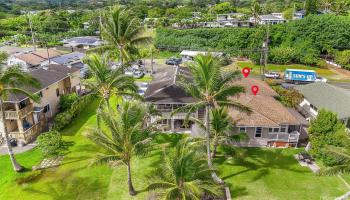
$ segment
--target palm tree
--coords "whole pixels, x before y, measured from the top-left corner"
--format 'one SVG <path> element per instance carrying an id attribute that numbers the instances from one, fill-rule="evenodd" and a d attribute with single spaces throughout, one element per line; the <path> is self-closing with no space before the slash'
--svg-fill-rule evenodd
<path id="1" fill-rule="evenodd" d="M 250 10 L 251 10 L 251 13 L 254 19 L 254 25 L 256 26 L 258 21 L 260 21 L 260 19 L 259 15 L 261 11 L 261 7 L 259 2 L 258 0 L 254 0 L 252 3 Z"/>
<path id="2" fill-rule="evenodd" d="M 127 167 L 129 195 L 137 195 L 132 182 L 131 163 L 133 156 L 142 156 L 148 152 L 151 144 L 150 132 L 146 125 L 147 110 L 146 106 L 137 101 L 130 101 L 122 103 L 116 114 L 111 110 L 104 112 L 100 112 L 99 114 L 102 120 L 104 126 L 99 125 L 94 132 L 88 134 L 88 138 L 102 148 L 107 152 L 98 154 L 92 164 L 102 164 L 106 163 L 113 164 L 123 164 Z"/>
<path id="3" fill-rule="evenodd" d="M 28 74 L 23 71 L 18 67 L 14 67 L 6 69 L 0 69 L 0 98 L 1 114 L 1 118 L 3 121 L 3 128 L 5 140 L 7 147 L 9 155 L 13 168 L 17 172 L 22 171 L 23 167 L 16 161 L 11 145 L 9 141 L 9 137 L 5 119 L 4 101 L 8 98 L 11 93 L 20 93 L 24 94 L 33 100 L 37 100 L 37 97 L 31 94 L 27 91 L 23 89 L 24 86 L 28 87 L 29 86 L 37 88 L 40 87 L 40 83 L 35 79 Z"/>
<path id="4" fill-rule="evenodd" d="M 122 65 L 126 62 L 132 60 L 132 55 L 138 53 L 136 46 L 147 43 L 151 41 L 151 37 L 143 35 L 143 28 L 140 24 L 140 20 L 136 17 L 132 15 L 130 11 L 123 8 L 119 6 L 113 6 L 109 11 L 104 14 L 101 26 L 101 32 L 102 38 L 108 43 L 103 46 L 95 49 L 98 50 L 112 50 L 117 49 L 119 56 L 119 60 Z"/>
<path id="5" fill-rule="evenodd" d="M 207 155 L 208 167 L 212 167 L 211 153 L 210 146 L 211 145 L 210 138 L 211 137 L 210 130 L 210 112 L 213 107 L 217 108 L 223 106 L 236 108 L 245 111 L 249 111 L 249 109 L 242 105 L 234 101 L 228 100 L 229 97 L 237 95 L 244 92 L 244 88 L 240 86 L 232 85 L 232 82 L 240 76 L 240 72 L 236 71 L 224 73 L 222 71 L 215 61 L 211 54 L 206 55 L 199 55 L 194 58 L 195 63 L 188 66 L 193 77 L 193 81 L 190 85 L 187 79 L 181 77 L 178 83 L 189 94 L 196 100 L 196 102 L 178 109 L 174 112 L 183 111 L 188 112 L 188 116 L 195 111 L 205 108 L 206 115 L 204 120 L 205 126 L 207 149 Z M 212 176 L 217 182 L 224 183 L 213 171 Z"/>
<path id="6" fill-rule="evenodd" d="M 157 171 L 156 181 L 147 187 L 148 190 L 162 190 L 165 200 L 183 200 L 200 199 L 205 195 L 219 196 L 221 189 L 211 180 L 210 174 L 213 170 L 207 166 L 205 158 L 203 161 L 203 151 L 193 150 L 198 147 L 188 139 L 184 139 L 178 143 L 173 151 L 169 151 L 164 150 L 163 161 L 160 168 Z"/>
<path id="7" fill-rule="evenodd" d="M 122 68 L 112 69 L 109 67 L 108 56 L 99 56 L 95 54 L 89 56 L 85 61 L 89 68 L 89 71 L 93 77 L 84 82 L 87 88 L 91 89 L 92 91 L 89 96 L 98 95 L 102 100 L 100 106 L 102 102 L 106 103 L 107 107 L 109 107 L 109 102 L 111 95 L 115 95 L 119 96 L 124 95 L 133 96 L 137 96 L 135 92 L 136 92 L 138 88 L 135 84 L 133 78 L 124 74 Z"/>

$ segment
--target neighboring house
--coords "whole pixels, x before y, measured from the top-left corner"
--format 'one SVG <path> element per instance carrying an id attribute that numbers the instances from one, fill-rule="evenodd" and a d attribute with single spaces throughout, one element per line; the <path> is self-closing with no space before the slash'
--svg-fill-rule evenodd
<path id="1" fill-rule="evenodd" d="M 11 55 L 7 62 L 7 65 L 10 66 L 18 65 L 22 67 L 25 70 L 31 70 L 38 67 L 43 63 L 46 61 L 61 55 L 61 53 L 55 50 L 51 49 L 47 50 L 43 49 L 39 49 L 41 50 L 26 52 Z"/>
<path id="2" fill-rule="evenodd" d="M 325 83 L 318 82 L 314 83 L 305 85 L 296 86 L 295 89 L 299 91 L 304 96 L 304 100 L 300 104 L 298 109 L 300 113 L 310 120 L 314 118 L 318 115 L 318 111 L 321 109 L 325 109 L 333 112 L 337 114 L 339 119 L 345 123 L 349 129 L 350 127 L 350 92 L 344 89 Z"/>
<path id="3" fill-rule="evenodd" d="M 41 64 L 41 66 L 45 66 L 51 64 L 55 64 L 62 65 L 69 67 L 72 67 L 79 68 L 81 77 L 84 77 L 88 70 L 87 65 L 84 64 L 82 60 L 85 56 L 85 54 L 83 53 L 78 52 L 75 52 L 71 53 L 58 56 L 54 58 L 50 59 L 50 62 L 47 60 Z"/>
<path id="4" fill-rule="evenodd" d="M 217 14 L 217 18 L 216 22 L 220 24 L 221 27 L 249 27 L 251 26 L 251 22 L 247 21 L 248 20 L 244 20 L 240 19 L 245 15 L 241 13 L 229 13 L 227 14 Z"/>
<path id="5" fill-rule="evenodd" d="M 265 82 L 255 79 L 247 78 L 243 78 L 233 84 L 245 86 L 246 94 L 242 94 L 237 97 L 233 97 L 232 100 L 237 102 L 251 109 L 251 113 L 246 113 L 238 110 L 230 109 L 229 114 L 235 122 L 235 127 L 232 133 L 238 133 L 245 132 L 249 138 L 248 141 L 239 142 L 240 145 L 249 146 L 289 147 L 295 146 L 299 143 L 300 132 L 306 134 L 304 131 L 303 126 L 306 122 L 302 118 L 297 112 L 292 112 L 275 99 L 278 95 L 275 91 L 268 86 Z M 259 86 L 260 90 L 256 96 L 250 93 L 250 88 L 254 85 Z"/>
<path id="6" fill-rule="evenodd" d="M 83 37 L 75 37 L 61 41 L 65 44 L 63 44 L 64 47 L 77 48 L 83 49 L 85 50 L 103 45 L 104 43 L 99 37 L 91 36 L 87 36 Z"/>
<path id="7" fill-rule="evenodd" d="M 145 100 L 146 102 L 154 104 L 155 108 L 160 112 L 162 116 L 152 117 L 151 123 L 157 122 L 159 129 L 165 132 L 189 133 L 192 135 L 196 135 L 200 133 L 200 131 L 197 125 L 191 122 L 186 127 L 184 124 L 186 117 L 187 113 L 183 112 L 177 113 L 173 115 L 172 114 L 173 111 L 179 108 L 195 101 L 191 96 L 187 95 L 185 91 L 179 86 L 177 84 L 178 75 L 181 74 L 186 77 L 190 77 L 189 76 L 188 68 L 178 67 L 176 68 L 167 68 L 162 71 L 158 71 L 153 80 L 149 85 L 144 95 Z M 204 110 L 192 114 L 193 117 L 197 117 L 201 118 L 204 117 Z"/>
<path id="8" fill-rule="evenodd" d="M 305 10 L 301 10 L 296 12 L 295 11 L 293 19 L 295 20 L 302 19 L 305 17 Z"/>
<path id="9" fill-rule="evenodd" d="M 213 52 L 197 51 L 184 50 L 179 54 L 181 55 L 183 60 L 193 60 L 195 56 L 200 55 L 200 54 L 204 55 L 208 53 L 212 54 L 212 56 L 216 57 L 220 57 L 224 55 L 224 53 L 220 52 Z"/>
<path id="10" fill-rule="evenodd" d="M 32 48 L 27 48 L 12 46 L 1 46 L 0 44 L 0 52 L 5 52 L 9 55 L 17 54 L 31 51 L 34 49 Z"/>
<path id="11" fill-rule="evenodd" d="M 0 130 L 3 130 L 5 123 L 11 138 L 16 138 L 18 141 L 26 144 L 30 142 L 40 133 L 48 129 L 48 121 L 54 117 L 54 115 L 58 113 L 59 109 L 59 99 L 61 95 L 68 94 L 74 92 L 79 92 L 80 86 L 79 69 L 75 68 L 70 68 L 58 65 L 51 65 L 34 70 L 29 73 L 41 82 L 41 88 L 37 89 L 31 88 L 27 88 L 27 90 L 40 96 L 40 102 L 34 102 L 24 95 L 20 94 L 13 94 L 9 96 L 8 100 L 4 101 L 5 115 L 5 121 L 0 119 Z"/>
<path id="12" fill-rule="evenodd" d="M 258 24 L 263 25 L 272 25 L 276 24 L 285 23 L 286 21 L 283 17 L 279 17 L 279 14 L 278 16 L 275 12 L 276 16 L 271 14 L 267 15 L 260 15 L 258 20 L 257 21 Z M 251 17 L 250 20 L 250 22 L 254 23 L 255 21 L 254 17 Z"/>

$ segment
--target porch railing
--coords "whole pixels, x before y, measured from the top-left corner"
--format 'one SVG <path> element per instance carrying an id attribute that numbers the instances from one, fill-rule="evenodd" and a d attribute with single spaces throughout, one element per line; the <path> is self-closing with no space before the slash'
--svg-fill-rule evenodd
<path id="1" fill-rule="evenodd" d="M 40 130 L 40 126 L 35 124 L 28 129 L 27 129 L 23 132 L 16 131 L 12 131 L 9 133 L 10 137 L 18 139 L 25 140 L 27 142 L 28 142 L 32 141 L 37 134 Z"/>
<path id="2" fill-rule="evenodd" d="M 291 133 L 270 133 L 268 134 L 268 138 L 270 141 L 274 141 L 291 142 L 298 142 L 300 133 L 296 131 L 295 131 Z"/>
<path id="3" fill-rule="evenodd" d="M 32 112 L 33 110 L 33 105 L 31 104 L 29 105 L 28 105 L 20 110 L 16 111 L 5 111 L 5 119 L 14 120 L 21 118 L 26 115 Z"/>

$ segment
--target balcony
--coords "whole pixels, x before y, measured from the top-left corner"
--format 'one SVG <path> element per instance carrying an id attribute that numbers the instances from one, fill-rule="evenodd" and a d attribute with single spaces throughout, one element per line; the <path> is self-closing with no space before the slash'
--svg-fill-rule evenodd
<path id="1" fill-rule="evenodd" d="M 5 111 L 5 119 L 11 120 L 15 120 L 23 118 L 25 116 L 33 111 L 33 104 L 30 104 L 20 110 L 17 111 L 13 110 L 9 110 Z"/>
<path id="2" fill-rule="evenodd" d="M 269 133 L 268 136 L 268 140 L 270 141 L 274 141 L 289 142 L 294 143 L 298 142 L 300 133 L 296 131 L 295 131 L 291 133 Z"/>
<path id="3" fill-rule="evenodd" d="M 23 140 L 27 143 L 33 140 L 35 137 L 40 131 L 40 126 L 35 124 L 29 128 L 25 130 L 23 131 L 25 132 L 14 131 L 10 131 L 9 133 L 10 137 L 15 138 L 18 140 Z"/>

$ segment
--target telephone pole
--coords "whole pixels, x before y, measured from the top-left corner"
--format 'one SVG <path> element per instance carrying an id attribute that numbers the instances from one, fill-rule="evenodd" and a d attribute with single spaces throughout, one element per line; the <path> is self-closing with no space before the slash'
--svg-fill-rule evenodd
<path id="1" fill-rule="evenodd" d="M 263 65 L 264 63 L 262 75 L 263 77 L 265 73 L 267 68 L 268 56 L 269 46 L 268 48 L 269 42 L 269 34 L 270 28 L 269 30 L 269 25 L 267 25 L 266 38 L 264 42 L 263 43 L 263 51 L 264 57 L 264 61 Z"/>

